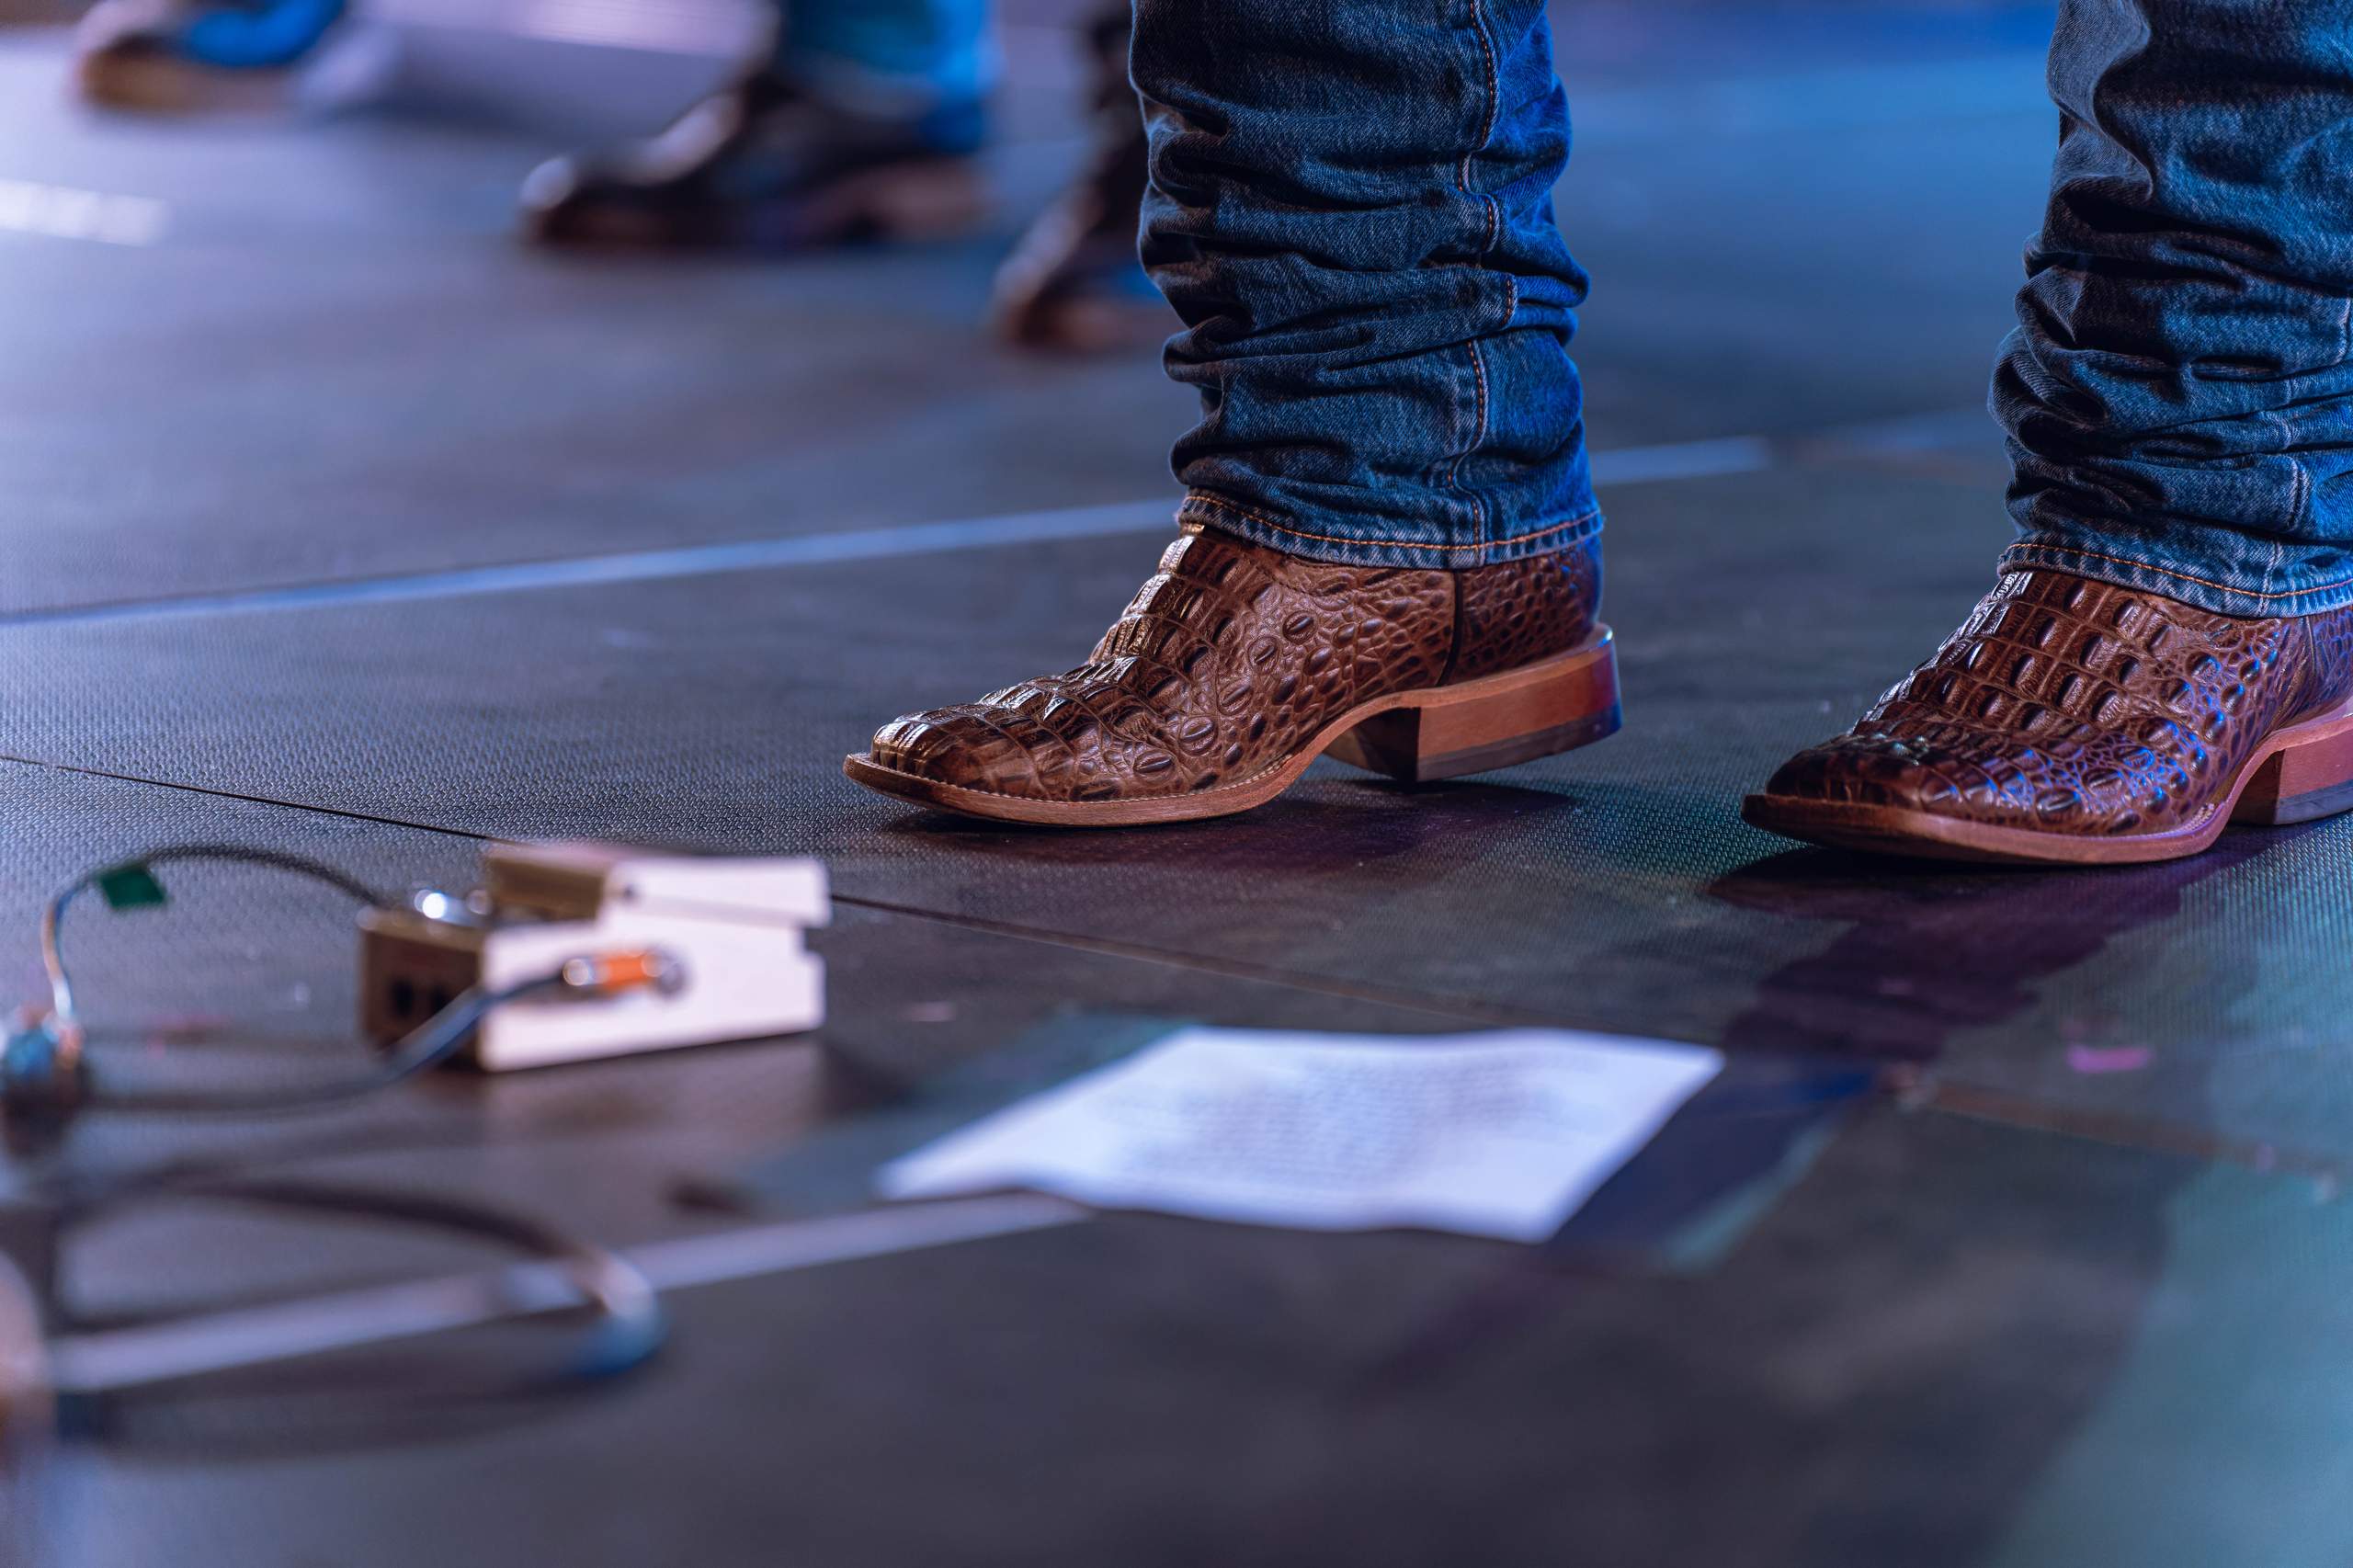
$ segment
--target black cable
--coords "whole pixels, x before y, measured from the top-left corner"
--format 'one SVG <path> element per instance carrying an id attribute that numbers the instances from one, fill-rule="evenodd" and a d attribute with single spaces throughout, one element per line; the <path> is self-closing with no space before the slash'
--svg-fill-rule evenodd
<path id="1" fill-rule="evenodd" d="M 56 894 L 44 912 L 40 947 L 52 996 L 44 1052 L 33 1052 L 10 1074 L 9 1090 L 29 1095 L 35 1067 L 61 1105 L 70 1096 L 72 1109 L 90 1108 L 150 1114 L 248 1114 L 314 1108 L 358 1098 L 395 1085 L 451 1058 L 489 1012 L 519 997 L 568 988 L 562 968 L 494 992 L 470 989 L 398 1041 L 379 1071 L 313 1086 L 254 1091 L 146 1088 L 111 1085 L 85 1059 L 83 1032 L 63 954 L 63 932 L 67 913 L 80 894 L 135 874 L 151 884 L 153 867 L 182 861 L 222 861 L 259 866 L 301 876 L 335 889 L 369 908 L 392 908 L 392 901 L 337 866 L 300 855 L 233 844 L 201 843 L 167 846 L 86 873 Z M 162 896 L 159 883 L 148 889 L 150 901 Z"/>
<path id="2" fill-rule="evenodd" d="M 397 1085 L 449 1060 L 458 1051 L 481 1020 L 495 1008 L 521 997 L 566 988 L 560 969 L 490 993 L 476 988 L 463 993 L 400 1041 L 381 1070 L 347 1079 L 296 1088 L 244 1091 L 113 1088 L 94 1067 L 86 1068 L 83 1105 L 95 1108 L 153 1114 L 246 1114 L 321 1108 L 364 1096 Z"/>
<path id="3" fill-rule="evenodd" d="M 321 1392 L 338 1426 L 358 1428 L 398 1413 L 532 1399 L 622 1375 L 653 1358 L 666 1338 L 667 1325 L 657 1290 L 639 1267 L 622 1256 L 509 1209 L 428 1194 L 283 1178 L 169 1169 L 90 1186 L 62 1183 L 54 1191 L 65 1227 L 80 1225 L 137 1202 L 180 1199 L 229 1202 L 285 1211 L 371 1220 L 456 1232 L 513 1248 L 555 1267 L 578 1299 L 576 1306 L 551 1308 L 536 1300 L 517 1303 L 516 1317 L 589 1312 L 594 1320 L 554 1358 L 503 1367 L 495 1377 L 468 1385 L 387 1389 L 383 1397 L 351 1407 L 347 1387 L 327 1380 Z M 186 1403 L 204 1385 L 236 1373 L 203 1369 L 64 1392 L 69 1424 L 86 1435 L 117 1435 L 133 1411 Z M 57 1315 L 70 1328 L 79 1321 L 69 1303 L 60 1301 Z M 269 1429 L 281 1438 L 301 1436 L 274 1420 Z M 142 1322 L 142 1333 L 169 1323 Z M 275 1395 L 279 1405 L 296 1394 Z"/>
<path id="4" fill-rule="evenodd" d="M 64 1030 L 78 1034 L 79 1027 L 62 949 L 62 930 L 67 911 L 80 893 L 131 873 L 146 873 L 157 865 L 188 860 L 209 860 L 256 865 L 299 875 L 336 889 L 366 906 L 390 908 L 391 901 L 338 867 L 311 858 L 259 847 L 231 844 L 199 843 L 162 847 L 83 875 L 54 896 L 44 911 L 41 928 L 41 953 L 51 994 L 51 1016 Z"/>
<path id="5" fill-rule="evenodd" d="M 228 843 L 165 846 L 88 873 L 58 892 L 44 912 L 40 945 L 52 998 L 46 1022 L 12 1037 L 0 1062 L 0 1087 L 10 1119 L 48 1116 L 59 1130 L 82 1108 L 164 1114 L 253 1113 L 327 1106 L 388 1089 L 451 1058 L 492 1010 L 527 995 L 569 990 L 589 995 L 608 983 L 597 955 L 585 955 L 540 975 L 494 990 L 469 989 L 399 1041 L 377 1071 L 306 1087 L 251 1091 L 116 1087 L 91 1071 L 82 1053 L 83 1035 L 61 940 L 66 915 L 81 893 L 98 888 L 111 903 L 162 903 L 153 867 L 188 860 L 228 861 L 292 873 L 336 889 L 367 907 L 391 908 L 391 901 L 342 869 L 306 857 Z M 369 1218 L 460 1231 L 533 1254 L 559 1268 L 597 1322 L 582 1344 L 552 1369 L 503 1377 L 494 1392 L 517 1395 L 619 1374 L 651 1358 L 665 1335 L 658 1294 L 641 1270 L 619 1255 L 504 1209 L 426 1195 L 181 1169 L 108 1181 L 95 1187 L 64 1183 L 51 1192 L 77 1221 L 141 1199 L 187 1198 L 247 1203 L 290 1210 Z"/>

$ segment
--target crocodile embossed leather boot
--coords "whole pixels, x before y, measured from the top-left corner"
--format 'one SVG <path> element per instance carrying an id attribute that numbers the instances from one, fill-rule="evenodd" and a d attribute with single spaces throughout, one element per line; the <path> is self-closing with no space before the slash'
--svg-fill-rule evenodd
<path id="1" fill-rule="evenodd" d="M 1082 666 L 1004 688 L 971 703 L 899 718 L 879 731 L 869 752 L 845 760 L 850 778 L 903 800 L 966 815 L 1037 824 L 1105 825 L 1190 820 L 1245 811 L 1279 794 L 1322 753 L 1410 781 L 1451 778 L 1564 751 L 1610 734 L 1620 722 L 1611 634 L 1596 619 L 1601 581 L 1597 540 L 1554 554 L 1461 571 L 1351 567 L 1297 557 L 1189 526 Z"/>
<path id="2" fill-rule="evenodd" d="M 2207 612 L 2153 594 L 2044 568 L 2008 574 L 1932 658 L 1891 689 L 1849 733 L 1792 757 L 1744 808 L 1752 824 L 1815 843 L 1933 858 L 2009 862 L 2104 863 L 2171 859 L 2208 848 L 2232 820 L 2278 824 L 2353 809 L 2353 608 L 2299 618 L 2244 619 Z"/>

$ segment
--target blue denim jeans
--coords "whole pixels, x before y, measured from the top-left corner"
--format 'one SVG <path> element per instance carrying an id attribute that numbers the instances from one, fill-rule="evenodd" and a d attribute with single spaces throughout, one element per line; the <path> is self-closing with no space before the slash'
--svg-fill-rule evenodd
<path id="1" fill-rule="evenodd" d="M 1187 517 L 1293 553 L 1359 564 L 1462 567 L 1563 549 L 1600 528 L 1584 448 L 1580 382 L 1567 348 L 1587 283 L 1556 230 L 1550 193 L 1568 153 L 1569 126 L 1541 0 L 1137 0 L 1131 64 L 1150 127 L 1153 187 L 1143 212 L 1142 259 L 1186 326 L 1165 351 L 1169 373 L 1199 392 L 1203 417 L 1174 452 Z"/>
<path id="2" fill-rule="evenodd" d="M 1190 517 L 1281 549 L 1352 563 L 1457 567 L 1557 548 L 1599 528 L 1584 449 L 1579 381 L 1566 348 L 1586 283 L 1554 231 L 1549 192 L 1568 152 L 1567 119 L 1540 5 L 1518 0 L 1138 0 L 1134 68 L 1152 127 L 1154 187 L 1145 210 L 1143 257 L 1188 326 L 1167 351 L 1171 374 L 1199 390 L 1204 415 L 1174 455 Z M 2043 563 L 2241 615 L 2316 612 L 2353 597 L 2353 0 L 2064 0 L 2050 70 L 2063 127 L 2049 210 L 1992 392 L 2015 460 L 2013 563 Z"/>
<path id="3" fill-rule="evenodd" d="M 1993 386 L 1992 407 L 2008 433 L 2015 471 L 2009 503 L 2020 536 L 2006 558 L 2142 587 L 2222 613 L 2273 616 L 2320 611 L 2353 602 L 2353 5 L 2304 0 L 2064 0 L 2049 73 L 2063 130 L 2046 220 L 2027 257 L 2029 273 Z"/>

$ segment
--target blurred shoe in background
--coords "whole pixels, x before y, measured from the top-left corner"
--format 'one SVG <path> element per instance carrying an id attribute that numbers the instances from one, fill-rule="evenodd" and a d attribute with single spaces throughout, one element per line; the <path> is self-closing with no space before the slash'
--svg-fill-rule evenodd
<path id="1" fill-rule="evenodd" d="M 980 161 L 997 72 L 986 0 L 778 0 L 775 36 L 756 64 L 657 134 L 608 152 L 557 158 L 530 174 L 522 192 L 524 225 L 532 240 L 557 246 L 736 247 L 788 252 L 860 242 L 938 239 L 968 231 L 987 218 L 991 199 Z M 1137 213 L 1147 184 L 1147 149 L 1140 109 L 1127 78 L 1130 5 L 1108 0 L 1087 33 L 1093 146 L 1079 177 L 1030 225 L 995 278 L 990 321 L 1000 336 L 1025 347 L 1084 353 L 1132 347 L 1170 331 L 1169 314 L 1135 259 Z M 293 107 L 299 82 L 345 28 L 352 0 L 104 0 L 85 18 L 78 64 L 83 93 L 97 103 L 153 111 L 266 110 Z"/>
<path id="2" fill-rule="evenodd" d="M 791 251 L 863 240 L 937 238 L 967 230 L 985 215 L 988 199 L 976 158 L 984 138 L 985 113 L 978 101 L 934 105 L 845 102 L 764 67 L 692 108 L 663 133 L 607 154 L 558 158 L 531 173 L 522 193 L 529 235 L 546 244 L 667 246 L 738 245 Z"/>
<path id="3" fill-rule="evenodd" d="M 987 132 L 986 101 L 997 74 L 985 0 L 782 0 L 770 54 L 733 85 L 694 108 L 661 134 L 608 153 L 560 158 L 532 173 L 522 196 L 528 233 L 553 244 L 749 245 L 787 251 L 866 239 L 935 238 L 971 227 L 986 214 L 986 191 L 976 161 Z"/>
<path id="4" fill-rule="evenodd" d="M 159 112 L 265 111 L 287 107 L 301 68 L 315 58 L 346 14 L 347 0 L 104 0 L 85 17 L 76 51 L 78 83 L 87 99 L 112 107 Z"/>
<path id="5" fill-rule="evenodd" d="M 984 0 L 791 0 L 779 10 L 778 41 L 767 59 L 654 137 L 604 153 L 559 158 L 535 171 L 523 187 L 524 227 L 533 240 L 558 245 L 740 246 L 788 252 L 861 241 L 939 238 L 967 230 L 985 218 L 989 199 L 978 158 L 987 130 L 986 98 L 996 74 Z M 1094 148 L 1080 176 L 1029 228 L 995 278 L 991 320 L 1002 336 L 1027 347 L 1085 352 L 1131 347 L 1169 331 L 1169 314 L 1135 258 L 1137 218 L 1148 175 L 1142 117 L 1126 75 L 1131 6 L 1116 0 L 1088 30 Z"/>
<path id="6" fill-rule="evenodd" d="M 991 320 L 1003 337 L 1025 347 L 1067 352 L 1103 353 L 1166 336 L 1174 321 L 1136 256 L 1139 210 L 1148 184 L 1148 146 L 1140 108 L 1127 74 L 1132 9 L 1123 1 L 1103 13 L 1090 29 L 1093 71 L 1093 149 L 1083 174 L 1035 220 L 996 274 Z"/>

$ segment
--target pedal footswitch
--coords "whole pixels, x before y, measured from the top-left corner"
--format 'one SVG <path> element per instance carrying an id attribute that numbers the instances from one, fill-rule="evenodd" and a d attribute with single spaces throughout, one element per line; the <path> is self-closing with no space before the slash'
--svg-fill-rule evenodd
<path id="1" fill-rule="evenodd" d="M 580 983 L 499 1006 L 478 1025 L 465 1057 L 485 1070 L 501 1071 L 699 1044 L 789 1035 L 817 1028 L 824 1018 L 824 964 L 805 947 L 805 930 L 826 924 L 830 905 L 823 866 L 810 859 L 679 858 L 598 843 L 496 845 L 484 851 L 482 887 L 467 895 L 421 892 L 407 908 L 369 911 L 362 918 L 361 1025 L 369 1039 L 387 1044 L 401 1040 L 470 988 L 497 990 L 570 965 L 628 968 L 633 983 L 599 987 L 589 967 L 570 971 Z"/>

